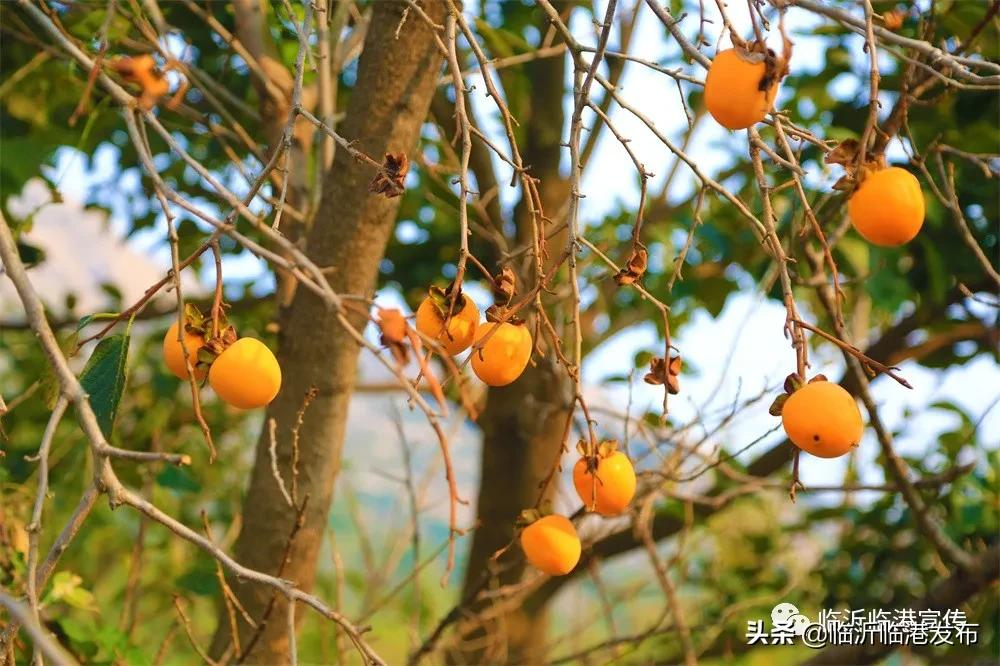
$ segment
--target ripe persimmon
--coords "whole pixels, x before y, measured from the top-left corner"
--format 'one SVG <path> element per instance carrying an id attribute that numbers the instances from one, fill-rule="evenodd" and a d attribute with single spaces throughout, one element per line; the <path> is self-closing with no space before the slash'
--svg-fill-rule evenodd
<path id="1" fill-rule="evenodd" d="M 112 67 L 128 81 L 137 84 L 142 90 L 138 99 L 140 108 L 148 110 L 155 106 L 159 99 L 168 94 L 169 86 L 167 78 L 157 65 L 152 55 L 148 54 L 141 54 L 133 57 L 121 57 L 114 59 L 111 63 Z"/>
<path id="2" fill-rule="evenodd" d="M 187 356 L 190 360 L 194 371 L 194 376 L 197 381 L 204 379 L 206 371 L 203 367 L 194 367 L 198 359 L 198 351 L 205 346 L 206 342 L 203 336 L 189 331 L 186 326 L 183 334 L 184 344 L 183 348 L 178 338 L 178 322 L 174 321 L 169 328 L 163 339 L 162 348 L 165 365 L 171 373 L 180 379 L 187 380 L 188 376 L 184 348 L 187 350 Z"/>
<path id="3" fill-rule="evenodd" d="M 705 82 L 705 103 L 708 111 L 718 123 L 731 130 L 745 129 L 763 120 L 772 107 L 779 87 L 780 76 L 769 75 L 766 59 L 763 54 L 750 52 L 742 48 L 731 48 L 718 53 L 710 65 Z"/>
<path id="4" fill-rule="evenodd" d="M 267 405 L 277 394 L 281 385 L 281 369 L 275 357 L 268 347 L 255 338 L 241 338 L 226 348 L 213 362 L 209 371 L 209 383 L 218 396 L 227 403 L 241 409 L 250 409 Z"/>
<path id="5" fill-rule="evenodd" d="M 512 383 L 522 374 L 530 359 L 533 344 L 532 337 L 526 325 L 506 322 L 479 324 L 475 337 L 476 346 L 491 332 L 495 330 L 485 342 L 481 348 L 473 350 L 471 362 L 473 370 L 482 381 L 491 386 L 499 387 Z"/>
<path id="6" fill-rule="evenodd" d="M 550 575 L 564 575 L 572 571 L 578 562 L 581 554 L 581 544 L 573 524 L 562 515 L 550 515 L 541 518 L 527 526 L 521 533 L 520 540 L 522 548 L 529 563 L 540 570 Z"/>
<path id="7" fill-rule="evenodd" d="M 925 213 L 925 203 L 919 180 L 907 170 L 897 167 L 890 167 L 874 171 L 867 171 L 860 184 L 848 200 L 848 213 L 854 227 L 862 237 L 875 245 L 893 247 L 907 243 L 917 235 L 923 224 Z"/>
<path id="8" fill-rule="evenodd" d="M 801 449 L 815 456 L 825 458 L 835 458 L 847 453 L 859 444 L 863 431 L 862 416 L 855 400 L 847 391 L 837 384 L 826 381 L 812 381 L 793 392 L 784 403 L 781 409 L 782 424 L 790 440 Z"/>
<path id="9" fill-rule="evenodd" d="M 605 516 L 613 516 L 621 513 L 626 509 L 636 490 L 636 476 L 632 463 L 624 453 L 612 449 L 611 451 L 599 451 L 595 460 L 581 457 L 574 466 L 573 475 L 574 485 L 578 495 L 587 509 Z"/>
<path id="10" fill-rule="evenodd" d="M 416 312 L 416 329 L 422 334 L 435 340 L 451 355 L 459 354 L 468 348 L 474 340 L 479 319 L 479 310 L 471 298 L 458 294 L 453 314 L 445 327 L 445 322 L 449 309 L 449 303 L 443 291 L 432 289 L 430 294 L 421 303 Z"/>

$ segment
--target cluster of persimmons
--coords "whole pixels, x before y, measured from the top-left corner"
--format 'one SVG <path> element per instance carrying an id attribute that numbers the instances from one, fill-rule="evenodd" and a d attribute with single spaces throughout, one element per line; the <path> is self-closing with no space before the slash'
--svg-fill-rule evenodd
<path id="1" fill-rule="evenodd" d="M 187 380 L 191 377 L 199 383 L 207 377 L 210 386 L 224 402 L 239 409 L 253 409 L 267 405 L 277 394 L 281 385 L 281 368 L 271 350 L 258 339 L 250 337 L 238 338 L 235 329 L 227 323 L 224 313 L 214 317 L 205 317 L 195 306 L 188 304 L 185 308 L 181 322 L 174 322 L 165 334 L 162 345 L 164 361 L 169 371 L 180 379 Z"/>
<path id="2" fill-rule="evenodd" d="M 236 408 L 247 409 L 264 406 L 274 398 L 281 386 L 281 370 L 272 352 L 255 338 L 238 338 L 233 327 L 188 307 L 181 322 L 173 323 L 163 341 L 164 359 L 169 370 L 180 379 L 207 380 L 219 397 Z M 491 307 L 482 323 L 477 305 L 465 295 L 432 287 L 416 311 L 415 327 L 424 337 L 434 341 L 439 351 L 455 356 L 472 348 L 470 361 L 474 374 L 489 386 L 503 387 L 517 380 L 528 365 L 533 349 L 532 335 L 523 321 L 507 314 L 503 305 Z M 915 238 L 924 221 L 924 198 L 917 179 L 905 169 L 887 166 L 883 154 L 858 160 L 859 142 L 847 140 L 830 153 L 825 161 L 843 165 L 847 174 L 834 188 L 848 191 L 847 212 L 856 231 L 871 244 L 889 247 L 901 245 Z M 809 381 L 794 373 L 785 381 L 785 393 L 776 399 L 771 412 L 780 417 L 787 436 L 799 449 L 824 459 L 847 454 L 861 439 L 864 421 L 852 395 L 820 374 Z M 761 42 L 751 42 L 719 52 L 710 66 L 705 83 L 705 104 L 710 115 L 721 125 L 731 130 L 747 129 L 764 120 L 772 108 L 782 78 L 787 72 L 787 59 L 778 57 Z M 636 489 L 636 475 L 631 461 L 611 440 L 597 444 L 581 442 L 573 474 L 574 486 L 586 509 L 607 517 L 625 513 Z M 550 576 L 570 573 L 580 559 L 581 543 L 572 522 L 562 515 L 540 515 L 535 509 L 522 514 L 520 543 L 529 562 Z M 140 83 L 148 96 L 151 86 L 137 80 L 150 69 L 148 61 L 136 59 L 125 73 Z M 164 94 L 162 77 L 153 77 L 156 98 Z"/>
<path id="3" fill-rule="evenodd" d="M 532 337 L 526 325 L 514 316 L 506 315 L 502 300 L 487 311 L 486 321 L 479 323 L 479 310 L 471 298 L 433 287 L 416 311 L 416 329 L 447 353 L 457 355 L 472 347 L 470 362 L 474 372 L 484 383 L 496 387 L 508 385 L 521 375 L 529 362 L 533 346 Z M 586 441 L 577 446 L 581 456 L 573 468 L 574 487 L 587 509 L 606 516 L 618 515 L 626 510 L 635 492 L 637 480 L 632 463 L 626 455 L 618 451 L 615 441 L 605 441 L 589 452 Z M 525 526 L 519 538 L 527 560 L 540 570 L 551 575 L 567 574 L 576 566 L 581 554 L 581 542 L 571 521 L 563 516 L 554 514 L 542 516 L 534 509 L 523 512 L 519 522 Z"/>

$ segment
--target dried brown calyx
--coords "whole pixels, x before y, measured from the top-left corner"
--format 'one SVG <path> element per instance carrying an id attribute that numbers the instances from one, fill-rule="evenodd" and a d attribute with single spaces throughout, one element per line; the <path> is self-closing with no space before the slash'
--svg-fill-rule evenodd
<path id="1" fill-rule="evenodd" d="M 665 385 L 669 394 L 679 394 L 679 375 L 682 365 L 682 357 L 678 354 L 670 358 L 669 362 L 665 359 L 661 357 L 653 357 L 650 361 L 650 368 L 648 373 L 644 376 L 644 380 L 647 384 L 656 385 Z"/>
<path id="2" fill-rule="evenodd" d="M 404 181 L 409 169 L 409 161 L 405 153 L 386 153 L 381 169 L 373 178 L 369 185 L 369 192 L 382 195 L 388 198 L 393 198 L 402 194 L 404 190 Z"/>
<path id="3" fill-rule="evenodd" d="M 807 382 L 797 373 L 791 373 L 786 378 L 783 385 L 784 392 L 777 396 L 769 408 L 769 413 L 773 416 L 781 416 L 782 410 L 785 403 L 792 394 L 807 383 L 811 383 L 823 381 L 828 381 L 827 377 L 822 374 L 818 374 L 813 377 Z"/>
<path id="4" fill-rule="evenodd" d="M 601 441 L 592 454 L 587 440 L 582 439 L 578 441 L 576 448 L 582 459 L 586 461 L 587 470 L 592 474 L 596 472 L 601 459 L 609 457 L 615 453 L 618 449 L 619 444 L 617 440 L 610 439 Z"/>
<path id="5" fill-rule="evenodd" d="M 629 285 L 633 284 L 640 280 L 644 274 L 648 266 L 648 252 L 645 246 L 640 243 L 636 243 L 626 264 L 614 277 L 615 282 L 620 286 Z"/>
<path id="6" fill-rule="evenodd" d="M 229 322 L 224 309 L 227 305 L 223 304 L 218 315 L 218 322 L 213 322 L 212 316 L 207 316 L 195 305 L 187 302 L 184 307 L 183 320 L 183 329 L 189 334 L 203 338 L 206 342 L 197 352 L 196 357 L 195 368 L 208 369 L 217 357 L 238 339 L 237 331 Z"/>
<path id="7" fill-rule="evenodd" d="M 515 325 L 521 325 L 525 323 L 523 319 L 513 314 L 508 314 L 510 308 L 504 305 L 498 304 L 494 304 L 485 310 L 485 317 L 488 322 L 495 323 L 500 323 L 505 322 Z"/>
<path id="8" fill-rule="evenodd" d="M 870 173 L 884 169 L 888 166 L 884 154 L 876 154 L 866 153 L 863 163 L 860 163 L 861 155 L 861 144 L 858 140 L 851 138 L 842 141 L 824 157 L 824 162 L 828 164 L 838 164 L 844 167 L 846 173 L 833 185 L 833 189 L 850 193 L 854 191 Z"/>
<path id="9" fill-rule="evenodd" d="M 505 265 L 493 279 L 492 290 L 494 298 L 496 303 L 503 303 L 509 305 L 516 293 L 516 278 L 514 273 L 510 266 Z"/>
<path id="10" fill-rule="evenodd" d="M 466 303 L 465 297 L 460 288 L 456 290 L 453 282 L 445 289 L 433 285 L 428 288 L 428 295 L 435 312 L 442 321 L 446 321 L 449 317 L 461 312 L 465 307 Z"/>
<path id="11" fill-rule="evenodd" d="M 752 40 L 746 43 L 745 47 L 736 47 L 737 54 L 747 61 L 753 63 L 764 62 L 766 71 L 758 84 L 758 90 L 765 92 L 769 90 L 789 73 L 789 64 L 791 56 L 792 44 L 789 40 L 784 39 L 783 52 L 780 56 L 763 41 Z"/>

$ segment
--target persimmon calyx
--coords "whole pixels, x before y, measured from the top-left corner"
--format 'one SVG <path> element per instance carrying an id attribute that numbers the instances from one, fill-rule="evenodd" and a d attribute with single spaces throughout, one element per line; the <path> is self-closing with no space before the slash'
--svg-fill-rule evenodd
<path id="1" fill-rule="evenodd" d="M 526 509 L 521 511 L 516 521 L 516 526 L 522 529 L 536 522 L 546 515 L 538 509 L 533 508 L 531 509 Z"/>
<path id="2" fill-rule="evenodd" d="M 786 42 L 785 47 L 785 53 L 779 56 L 774 50 L 768 47 L 765 41 L 751 40 L 744 45 L 735 47 L 736 54 L 747 63 L 756 64 L 763 62 L 765 66 L 765 71 L 758 85 L 758 90 L 767 91 L 782 79 L 789 74 L 789 65 L 791 54 L 791 42 Z"/>
<path id="3" fill-rule="evenodd" d="M 884 153 L 874 154 L 866 152 L 864 163 L 859 163 L 861 151 L 861 145 L 858 140 L 851 138 L 842 141 L 829 152 L 824 158 L 824 162 L 828 164 L 838 164 L 844 167 L 846 173 L 833 185 L 833 189 L 850 193 L 858 187 L 868 175 L 874 172 L 886 169 L 888 165 Z"/>
<path id="4" fill-rule="evenodd" d="M 514 325 L 520 326 L 525 324 L 525 321 L 516 315 L 508 314 L 509 308 L 506 306 L 495 304 L 485 310 L 485 317 L 488 322 L 497 324 L 505 322 Z"/>
<path id="5" fill-rule="evenodd" d="M 387 198 L 393 198 L 403 194 L 405 178 L 409 170 L 409 160 L 404 152 L 398 153 L 385 153 L 384 161 L 380 170 L 373 178 L 369 185 L 369 192 L 376 194 L 381 194 Z"/>
<path id="6" fill-rule="evenodd" d="M 496 303 L 503 303 L 509 305 L 516 293 L 516 277 L 509 265 L 504 265 L 494 278 L 492 288 L 494 298 Z"/>
<path id="7" fill-rule="evenodd" d="M 442 322 L 446 322 L 450 317 L 462 311 L 466 304 L 465 297 L 461 289 L 454 290 L 454 283 L 451 283 L 447 288 L 443 289 L 435 285 L 428 287 L 428 295 L 436 313 Z"/>
<path id="8" fill-rule="evenodd" d="M 806 381 L 796 372 L 788 375 L 785 380 L 783 386 L 784 392 L 778 395 L 771 404 L 768 411 L 773 416 L 777 417 L 782 415 L 782 410 L 789 397 L 807 384 L 829 381 L 827 377 L 822 374 L 818 374 Z"/>
<path id="9" fill-rule="evenodd" d="M 188 334 L 200 337 L 205 340 L 205 344 L 199 348 L 194 357 L 196 367 L 207 369 L 222 352 L 236 341 L 238 337 L 236 330 L 229 322 L 223 309 L 218 316 L 218 334 L 214 334 L 213 318 L 205 314 L 195 305 L 187 302 L 184 307 L 182 320 L 184 331 Z"/>
<path id="10" fill-rule="evenodd" d="M 613 456 L 618 450 L 619 442 L 613 439 L 602 440 L 595 448 L 591 449 L 590 442 L 581 438 L 577 443 L 576 450 L 580 455 L 582 460 L 586 462 L 588 474 L 596 474 L 600 460 Z"/>
<path id="11" fill-rule="evenodd" d="M 653 357 L 650 361 L 650 370 L 644 377 L 644 382 L 651 385 L 665 385 L 670 394 L 679 394 L 679 373 L 682 367 L 682 359 L 679 354 L 670 358 L 669 362 L 665 359 L 661 357 Z"/>
<path id="12" fill-rule="evenodd" d="M 625 266 L 614 275 L 614 279 L 618 286 L 631 285 L 638 281 L 643 277 L 648 265 L 648 252 L 646 247 L 641 243 L 636 243 Z"/>

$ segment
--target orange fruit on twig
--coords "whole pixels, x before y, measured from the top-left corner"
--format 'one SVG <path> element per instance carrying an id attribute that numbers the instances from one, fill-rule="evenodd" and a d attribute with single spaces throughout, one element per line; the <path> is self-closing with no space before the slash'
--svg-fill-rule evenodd
<path id="1" fill-rule="evenodd" d="M 581 457 L 574 466 L 573 479 L 576 492 L 588 510 L 607 516 L 619 515 L 627 508 L 636 490 L 636 477 L 633 465 L 625 454 L 614 449 L 614 443 L 606 442 L 601 444 L 595 457 Z"/>
<path id="2" fill-rule="evenodd" d="M 281 386 L 281 369 L 274 355 L 266 345 L 254 338 L 241 338 L 229 346 L 213 361 L 209 371 L 209 383 L 218 396 L 227 403 L 241 409 L 250 409 L 267 405 L 277 394 Z"/>
<path id="3" fill-rule="evenodd" d="M 416 312 L 416 329 L 424 335 L 436 341 L 451 355 L 456 355 L 466 350 L 472 343 L 475 337 L 479 318 L 479 310 L 472 299 L 460 293 L 457 295 L 451 318 L 447 319 L 450 304 L 446 292 L 433 286 L 429 294 L 421 303 Z"/>
<path id="4" fill-rule="evenodd" d="M 919 182 L 910 172 L 897 166 L 873 171 L 867 171 L 848 201 L 848 213 L 854 227 L 863 238 L 876 245 L 890 247 L 902 245 L 915 238 L 922 226 L 925 214 L 925 202 Z"/>
<path id="5" fill-rule="evenodd" d="M 481 349 L 473 349 L 471 362 L 473 370 L 478 377 L 488 385 L 498 387 L 510 384 L 522 374 L 530 359 L 533 345 L 532 337 L 526 325 L 506 322 L 498 323 L 489 322 L 479 325 L 475 337 L 475 345 L 479 345 L 480 341 L 489 335 Z"/>
<path id="6" fill-rule="evenodd" d="M 120 74 L 125 80 L 138 85 L 142 89 L 138 100 L 139 107 L 147 111 L 155 106 L 159 99 L 168 94 L 169 86 L 167 78 L 157 65 L 152 55 L 148 54 L 143 54 L 132 57 L 118 57 L 111 61 L 112 68 Z"/>
<path id="7" fill-rule="evenodd" d="M 188 375 L 184 349 L 185 347 L 193 369 L 195 379 L 200 381 L 204 379 L 206 371 L 204 367 L 196 367 L 195 365 L 198 361 L 198 351 L 205 346 L 206 342 L 203 336 L 189 331 L 186 326 L 183 334 L 184 344 L 183 348 L 178 338 L 178 322 L 174 321 L 171 325 L 164 337 L 162 347 L 164 362 L 170 372 L 181 380 L 188 380 Z"/>
<path id="8" fill-rule="evenodd" d="M 813 381 L 795 390 L 781 406 L 781 416 L 784 429 L 789 438 L 797 447 L 817 457 L 834 458 L 846 454 L 859 444 L 863 431 L 862 416 L 855 400 L 847 391 L 837 384 L 826 381 Z"/>
<path id="9" fill-rule="evenodd" d="M 578 562 L 581 554 L 581 543 L 573 524 L 562 515 L 550 515 L 541 518 L 527 526 L 523 531 L 520 538 L 522 548 L 529 563 L 540 570 L 550 575 L 564 575 L 572 571 Z"/>
<path id="10" fill-rule="evenodd" d="M 708 111 L 718 123 L 731 130 L 745 129 L 763 120 L 771 109 L 778 91 L 785 64 L 777 61 L 772 51 L 762 52 L 736 47 L 719 52 L 712 62 L 705 80 L 705 103 Z"/>

